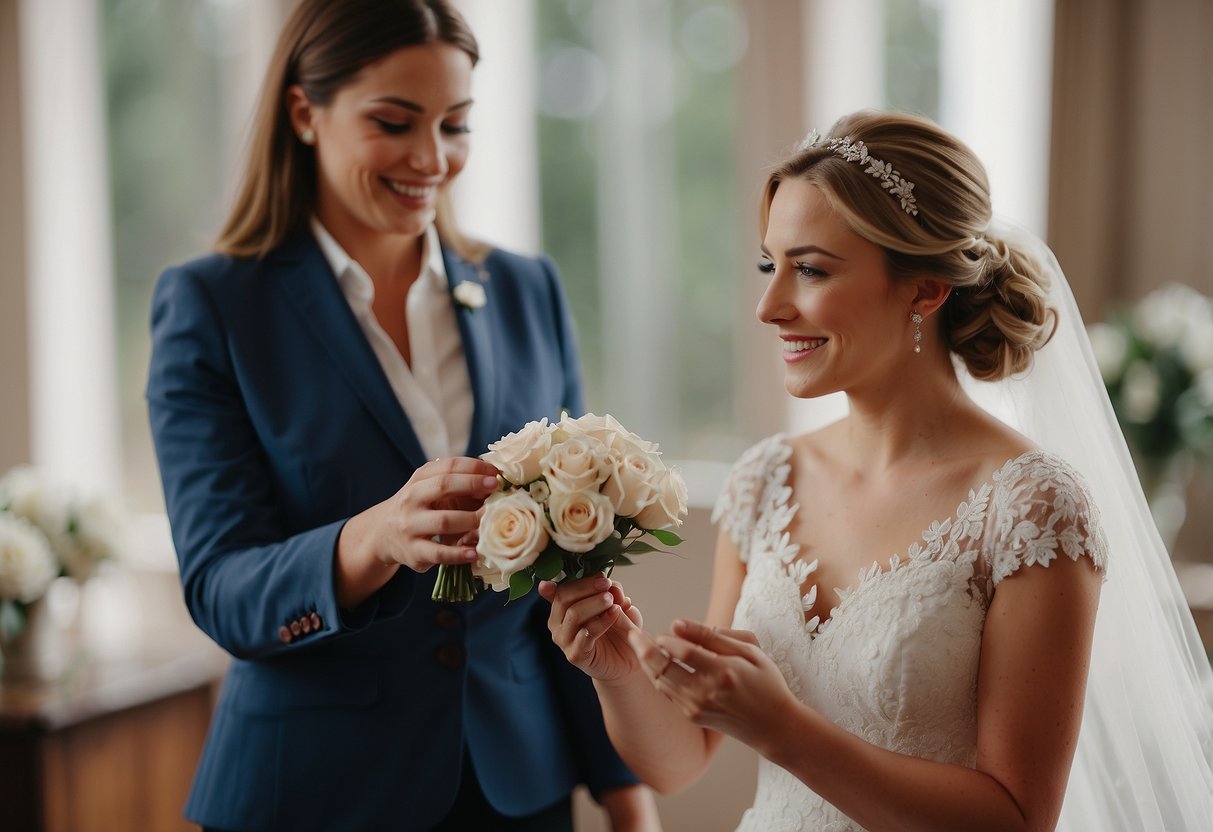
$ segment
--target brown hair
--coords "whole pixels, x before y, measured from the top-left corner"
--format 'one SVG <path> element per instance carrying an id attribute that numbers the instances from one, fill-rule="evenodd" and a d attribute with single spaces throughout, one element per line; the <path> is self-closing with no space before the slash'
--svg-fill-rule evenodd
<path id="1" fill-rule="evenodd" d="M 861 163 L 848 161 L 823 143 L 797 151 L 768 176 L 759 213 L 761 230 L 765 234 L 772 199 L 782 180 L 801 178 L 821 189 L 833 209 L 853 231 L 884 250 L 890 273 L 895 279 L 926 275 L 952 285 L 952 292 L 941 311 L 940 332 L 951 350 L 964 361 L 970 374 L 982 380 L 995 380 L 1030 368 L 1035 351 L 1049 341 L 1056 326 L 1056 311 L 1046 305 L 1048 277 L 1028 254 L 1012 247 L 988 231 L 992 215 L 988 180 L 984 167 L 970 148 L 930 120 L 909 114 L 860 111 L 836 121 L 827 136 L 864 143 L 872 156 L 888 164 L 913 185 L 918 214 L 913 216 Z"/>
<path id="2" fill-rule="evenodd" d="M 255 114 L 245 171 L 237 198 L 214 246 L 218 252 L 241 257 L 263 257 L 306 226 L 316 200 L 316 170 L 313 150 L 300 142 L 292 129 L 285 103 L 286 90 L 298 83 L 311 103 L 324 106 L 365 67 L 401 48 L 436 42 L 452 44 L 470 55 L 474 66 L 480 58 L 477 41 L 461 15 L 445 0 L 301 0 L 284 26 L 268 69 Z M 436 223 L 441 239 L 467 261 L 480 262 L 489 248 L 462 235 L 455 223 L 449 192 L 444 188 L 437 207 Z"/>

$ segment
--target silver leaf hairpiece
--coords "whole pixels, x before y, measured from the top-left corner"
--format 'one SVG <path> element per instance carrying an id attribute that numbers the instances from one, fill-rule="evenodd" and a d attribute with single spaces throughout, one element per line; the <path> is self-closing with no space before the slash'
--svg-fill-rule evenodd
<path id="1" fill-rule="evenodd" d="M 915 195 L 913 194 L 914 184 L 903 178 L 891 165 L 870 155 L 863 141 L 851 142 L 849 137 L 824 139 L 818 131 L 813 129 L 796 146 L 797 151 L 803 151 L 823 144 L 829 150 L 849 161 L 865 165 L 864 172 L 880 179 L 882 188 L 899 200 L 902 208 L 906 213 L 917 216 L 918 212 Z"/>

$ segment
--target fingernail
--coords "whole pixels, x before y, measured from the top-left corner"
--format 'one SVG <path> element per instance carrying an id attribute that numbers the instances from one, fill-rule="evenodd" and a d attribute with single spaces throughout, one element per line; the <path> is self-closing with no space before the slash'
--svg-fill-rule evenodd
<path id="1" fill-rule="evenodd" d="M 593 585 L 596 590 L 605 590 L 610 588 L 610 582 L 607 578 L 599 576 L 595 581 Z"/>
<path id="2" fill-rule="evenodd" d="M 475 561 L 478 556 L 477 552 L 473 549 L 465 550 L 464 556 L 466 560 L 471 561 Z"/>
<path id="3" fill-rule="evenodd" d="M 496 488 L 498 481 L 496 477 L 484 477 L 482 481 L 482 486 L 485 488 Z"/>

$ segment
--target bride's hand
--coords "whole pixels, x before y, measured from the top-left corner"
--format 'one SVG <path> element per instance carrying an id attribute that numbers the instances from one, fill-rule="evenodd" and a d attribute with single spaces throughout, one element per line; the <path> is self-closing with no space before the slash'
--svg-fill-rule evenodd
<path id="1" fill-rule="evenodd" d="M 629 643 L 653 685 L 679 707 L 686 717 L 696 724 L 730 735 L 761 752 L 787 728 L 789 711 L 799 705 L 779 669 L 760 647 L 753 633 L 741 630 L 720 629 L 692 621 L 674 621 L 673 633 L 653 636 L 638 630 L 629 633 Z"/>
<path id="2" fill-rule="evenodd" d="M 548 624 L 553 639 L 571 663 L 593 678 L 604 682 L 619 681 L 631 675 L 638 667 L 638 661 L 627 640 L 627 632 L 643 625 L 639 609 L 632 605 L 619 583 L 600 575 L 558 584 L 548 581 L 539 582 L 538 593 L 552 604 Z"/>

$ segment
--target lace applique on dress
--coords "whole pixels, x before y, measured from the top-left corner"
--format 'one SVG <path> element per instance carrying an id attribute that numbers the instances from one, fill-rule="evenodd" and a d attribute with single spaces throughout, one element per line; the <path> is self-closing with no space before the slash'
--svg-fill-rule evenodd
<path id="1" fill-rule="evenodd" d="M 1084 555 L 1090 557 L 1098 570 L 1106 575 L 1107 561 L 1107 544 L 1099 520 L 1098 512 L 1083 477 L 1066 462 L 1048 452 L 1036 451 L 1010 461 L 994 474 L 995 491 L 993 501 L 991 542 L 986 555 L 993 587 L 1023 566 L 1040 565 L 1046 567 L 1060 554 L 1076 561 Z"/>
<path id="2" fill-rule="evenodd" d="M 719 523 L 738 547 L 742 562 L 748 562 L 754 543 L 758 540 L 766 540 L 772 528 L 781 525 L 784 529 L 797 508 L 786 506 L 792 490 L 787 484 L 790 467 L 791 447 L 785 443 L 783 434 L 777 434 L 750 447 L 732 467 L 724 489 L 718 499 L 711 518 L 713 523 Z"/>

